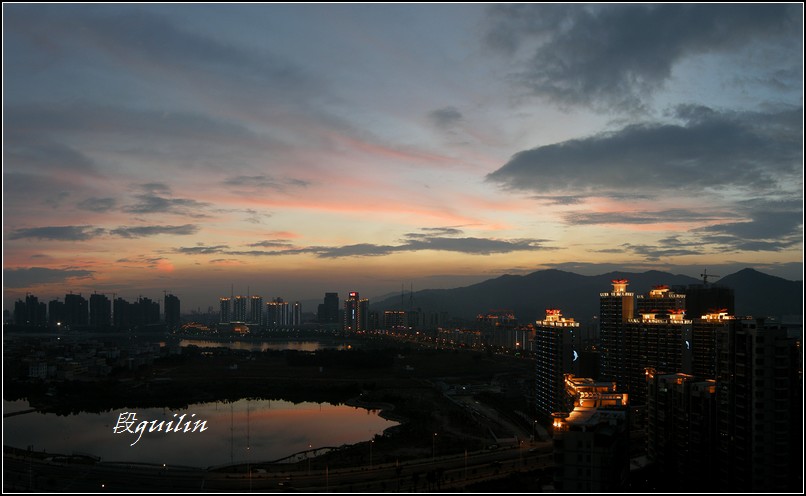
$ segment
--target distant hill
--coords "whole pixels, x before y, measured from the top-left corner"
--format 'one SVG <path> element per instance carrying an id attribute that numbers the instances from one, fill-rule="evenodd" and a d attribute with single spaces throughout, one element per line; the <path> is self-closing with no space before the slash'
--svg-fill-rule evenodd
<path id="1" fill-rule="evenodd" d="M 795 315 L 803 315 L 803 281 L 791 281 L 781 278 L 765 274 L 750 268 L 745 268 L 733 274 L 724 277 L 718 280 L 719 285 L 730 287 L 734 290 L 737 315 L 770 316 Z"/>
<path id="2" fill-rule="evenodd" d="M 637 294 L 646 293 L 655 285 L 664 284 L 671 287 L 702 283 L 700 279 L 657 271 L 649 271 L 640 273 L 626 272 L 612 272 L 595 276 L 586 276 L 559 270 L 552 269 L 539 271 L 526 275 L 505 275 L 465 287 L 450 289 L 416 291 L 413 296 L 414 306 L 426 312 L 447 312 L 449 316 L 473 320 L 477 314 L 500 309 L 512 310 L 522 324 L 545 317 L 545 308 L 559 308 L 565 317 L 571 317 L 585 324 L 599 314 L 599 293 L 612 290 L 612 279 L 626 279 L 630 282 L 627 289 Z M 802 283 L 767 275 L 750 268 L 720 279 L 719 284 L 733 288 L 735 292 L 737 314 L 767 316 L 798 315 L 802 313 Z M 371 303 L 371 308 L 378 311 L 400 309 L 401 297 L 397 295 Z"/>

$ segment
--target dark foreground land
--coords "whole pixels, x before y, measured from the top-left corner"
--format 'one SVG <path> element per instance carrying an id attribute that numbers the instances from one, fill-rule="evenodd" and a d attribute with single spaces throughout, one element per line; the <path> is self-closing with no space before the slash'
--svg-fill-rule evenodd
<path id="1" fill-rule="evenodd" d="M 55 459 L 7 448 L 4 466 L 4 489 L 11 490 L 76 491 L 101 491 L 109 489 L 110 480 L 131 490 L 229 490 L 374 491 L 473 490 L 491 491 L 487 481 L 502 479 L 510 492 L 515 486 L 531 493 L 550 481 L 550 445 L 529 441 L 535 427 L 529 419 L 528 391 L 532 390 L 533 361 L 480 351 L 427 348 L 421 345 L 369 339 L 346 350 L 327 349 L 312 353 L 289 351 L 248 352 L 225 349 L 183 348 L 181 354 L 156 360 L 152 366 L 121 372 L 112 379 L 47 383 L 5 381 L 5 399 L 27 398 L 34 408 L 65 414 L 77 412 L 140 407 L 168 407 L 176 410 L 198 402 L 225 401 L 253 398 L 344 403 L 380 410 L 382 415 L 401 424 L 373 440 L 373 457 L 366 441 L 294 463 L 263 462 L 206 469 L 137 466 L 121 467 L 73 457 Z M 75 467 L 82 468 L 83 477 L 77 482 Z M 431 438 L 438 432 L 439 444 Z"/>

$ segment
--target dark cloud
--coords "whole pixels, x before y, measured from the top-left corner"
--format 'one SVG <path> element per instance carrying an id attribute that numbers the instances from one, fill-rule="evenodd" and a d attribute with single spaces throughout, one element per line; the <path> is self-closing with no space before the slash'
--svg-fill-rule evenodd
<path id="1" fill-rule="evenodd" d="M 80 202 L 76 205 L 79 209 L 97 212 L 106 212 L 113 209 L 117 203 L 116 198 L 89 198 Z"/>
<path id="2" fill-rule="evenodd" d="M 772 210 L 756 210 L 748 213 L 750 220 L 739 222 L 726 223 L 708 226 L 694 230 L 693 234 L 698 236 L 698 243 L 713 245 L 717 250 L 725 252 L 740 251 L 779 251 L 799 246 L 803 244 L 803 210 L 782 211 Z"/>
<path id="3" fill-rule="evenodd" d="M 265 175 L 256 175 L 252 176 L 244 175 L 240 175 L 228 179 L 223 183 L 230 186 L 247 187 L 283 191 L 291 187 L 307 187 L 310 183 L 307 181 L 291 178 L 282 178 L 278 179 Z"/>
<path id="4" fill-rule="evenodd" d="M 564 216 L 565 221 L 570 224 L 580 225 L 601 224 L 646 224 L 688 222 L 699 222 L 725 218 L 727 216 L 682 209 L 669 209 L 669 210 L 649 212 L 571 212 Z"/>
<path id="5" fill-rule="evenodd" d="M 246 245 L 252 247 L 277 248 L 282 247 L 292 247 L 291 243 L 287 241 L 277 240 L 267 240 L 259 242 Z"/>
<path id="6" fill-rule="evenodd" d="M 643 256 L 646 261 L 656 261 L 666 257 L 671 257 L 691 255 L 698 255 L 702 254 L 702 249 L 698 249 L 694 247 L 671 246 L 666 244 L 653 245 L 643 244 L 631 244 L 627 243 L 622 245 L 622 252 L 631 252 L 635 255 Z"/>
<path id="7" fill-rule="evenodd" d="M 192 217 L 203 217 L 206 215 L 198 211 L 208 207 L 212 204 L 191 199 L 175 198 L 168 198 L 151 194 L 143 194 L 134 196 L 139 202 L 122 208 L 124 212 L 139 214 L 144 214 L 157 213 L 162 214 L 169 213 L 189 216 Z"/>
<path id="8" fill-rule="evenodd" d="M 535 95 L 543 96 L 563 104 L 580 104 L 608 108 L 640 108 L 645 97 L 662 87 L 670 77 L 675 64 L 688 56 L 738 49 L 759 41 L 778 41 L 790 49 L 792 39 L 800 39 L 802 28 L 798 21 L 802 16 L 802 7 L 780 4 L 619 4 L 607 5 L 520 4 L 492 6 L 489 11 L 488 44 L 495 49 L 514 55 L 518 52 L 528 52 L 527 61 L 513 76 L 516 81 Z"/>
<path id="9" fill-rule="evenodd" d="M 139 238 L 165 234 L 174 235 L 190 235 L 194 234 L 199 230 L 198 226 L 189 224 L 178 226 L 147 226 L 125 227 L 125 226 L 110 230 L 110 234 L 126 238 Z"/>
<path id="10" fill-rule="evenodd" d="M 17 229 L 11 232 L 8 236 L 8 240 L 24 239 L 28 238 L 48 240 L 67 241 L 84 241 L 104 235 L 106 231 L 103 229 L 86 226 L 53 226 Z"/>
<path id="11" fill-rule="evenodd" d="M 198 254 L 207 254 L 226 253 L 226 251 L 229 247 L 226 245 L 218 245 L 214 246 L 205 246 L 183 247 L 178 248 L 174 250 L 176 253 L 189 254 L 193 255 Z"/>
<path id="12" fill-rule="evenodd" d="M 73 269 L 55 269 L 39 267 L 31 267 L 27 268 L 4 268 L 3 273 L 3 285 L 10 288 L 17 288 L 26 287 L 39 284 L 60 283 L 66 282 L 68 279 L 81 278 L 90 278 L 94 273 L 94 271 Z"/>
<path id="13" fill-rule="evenodd" d="M 542 194 L 602 196 L 652 192 L 685 192 L 693 194 L 716 188 L 747 188 L 761 192 L 776 189 L 782 184 L 798 179 L 802 168 L 802 120 L 795 124 L 794 116 L 802 116 L 802 109 L 768 114 L 750 113 L 719 113 L 703 107 L 680 109 L 679 116 L 687 121 L 683 124 L 632 124 L 617 131 L 540 147 L 517 153 L 501 168 L 487 176 L 488 180 L 512 189 L 531 190 Z"/>
<path id="14" fill-rule="evenodd" d="M 454 127 L 463 120 L 463 115 L 453 106 L 446 107 L 434 110 L 428 113 L 429 118 L 437 127 L 446 129 Z"/>

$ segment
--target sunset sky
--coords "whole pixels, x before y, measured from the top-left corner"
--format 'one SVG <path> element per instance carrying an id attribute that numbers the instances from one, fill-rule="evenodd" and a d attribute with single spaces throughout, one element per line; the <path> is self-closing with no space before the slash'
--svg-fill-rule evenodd
<path id="1" fill-rule="evenodd" d="M 747 266 L 795 281 L 803 278 L 803 8 L 802 4 L 518 5 L 213 5 L 131 4 L 127 5 L 3 4 L 3 264 L 4 309 L 29 291 L 46 301 L 73 292 L 161 299 L 164 289 L 181 297 L 183 310 L 211 305 L 231 291 L 292 299 L 321 299 L 325 291 L 358 291 L 367 298 L 400 290 L 455 287 L 502 275 L 556 268 L 592 275 L 618 268 L 633 271 L 656 269 L 697 277 L 704 269 L 723 276 Z"/>

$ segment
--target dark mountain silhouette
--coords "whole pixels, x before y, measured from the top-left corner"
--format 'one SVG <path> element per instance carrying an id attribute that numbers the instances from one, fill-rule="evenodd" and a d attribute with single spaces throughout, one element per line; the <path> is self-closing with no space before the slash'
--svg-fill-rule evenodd
<path id="1" fill-rule="evenodd" d="M 781 278 L 765 274 L 750 268 L 745 268 L 733 274 L 723 277 L 717 281 L 719 285 L 730 287 L 734 290 L 737 315 L 749 315 L 761 317 L 768 316 L 801 315 L 803 311 L 803 281 L 791 281 Z"/>
<path id="2" fill-rule="evenodd" d="M 559 308 L 565 316 L 586 324 L 599 314 L 599 293 L 611 291 L 613 278 L 629 280 L 628 290 L 638 294 L 646 293 L 655 285 L 664 284 L 681 291 L 690 284 L 702 284 L 701 280 L 686 276 L 657 271 L 650 271 L 639 273 L 618 271 L 595 276 L 586 276 L 559 270 L 552 269 L 539 271 L 526 275 L 505 275 L 465 287 L 450 289 L 416 291 L 413 296 L 414 307 L 426 312 L 447 312 L 448 316 L 474 320 L 476 315 L 493 310 L 511 310 L 522 324 L 544 318 L 546 308 Z M 741 315 L 778 316 L 787 314 L 798 315 L 802 313 L 802 283 L 767 275 L 750 268 L 720 279 L 719 284 L 733 288 L 736 294 L 736 314 Z M 398 295 L 371 303 L 371 309 L 379 311 L 401 309 L 401 299 Z M 405 299 L 408 306 L 408 294 Z"/>

